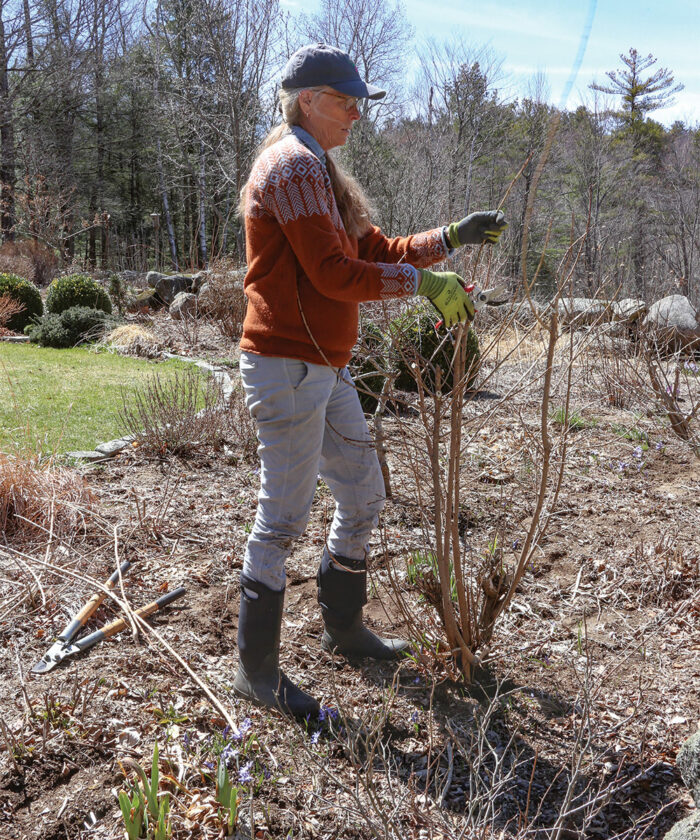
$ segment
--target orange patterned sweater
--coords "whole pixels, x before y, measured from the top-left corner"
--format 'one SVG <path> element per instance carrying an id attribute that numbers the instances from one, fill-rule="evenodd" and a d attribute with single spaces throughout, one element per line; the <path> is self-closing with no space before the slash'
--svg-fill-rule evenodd
<path id="1" fill-rule="evenodd" d="M 358 330 L 358 306 L 359 302 L 416 295 L 419 278 L 416 268 L 428 267 L 448 256 L 442 228 L 406 237 L 387 239 L 376 226 L 359 241 L 345 232 L 325 165 L 292 133 L 264 151 L 254 165 L 247 192 L 245 217 L 248 267 L 244 285 L 248 303 L 240 349 L 265 355 L 289 357 L 323 365 L 316 343 L 333 366 L 342 367 L 348 363 Z"/>

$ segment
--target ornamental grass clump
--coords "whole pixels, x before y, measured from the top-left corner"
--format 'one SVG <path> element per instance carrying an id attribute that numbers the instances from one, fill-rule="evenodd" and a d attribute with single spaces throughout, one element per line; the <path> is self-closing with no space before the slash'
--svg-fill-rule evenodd
<path id="1" fill-rule="evenodd" d="M 43 313 L 43 303 L 38 289 L 30 282 L 14 274 L 0 273 L 0 298 L 8 297 L 22 307 L 12 314 L 2 326 L 14 332 L 22 332 L 27 325 L 36 317 L 40 317 Z"/>
<path id="2" fill-rule="evenodd" d="M 0 453 L 0 531 L 10 539 L 23 541 L 51 533 L 55 536 L 68 539 L 83 528 L 86 516 L 93 506 L 94 497 L 82 478 L 71 471 L 58 466 L 51 462 L 42 467 L 33 461 Z"/>
<path id="3" fill-rule="evenodd" d="M 70 274 L 56 279 L 50 284 L 46 300 L 46 310 L 50 313 L 60 313 L 72 307 L 79 306 L 102 310 L 110 315 L 112 311 L 112 305 L 108 294 L 94 279 L 84 274 Z"/>

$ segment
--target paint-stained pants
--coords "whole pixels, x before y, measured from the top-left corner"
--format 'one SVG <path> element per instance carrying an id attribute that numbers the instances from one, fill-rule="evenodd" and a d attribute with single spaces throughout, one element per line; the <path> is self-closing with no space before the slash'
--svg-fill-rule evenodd
<path id="1" fill-rule="evenodd" d="M 302 534 L 306 526 L 319 474 L 335 496 L 336 508 L 327 543 L 330 553 L 354 559 L 364 558 L 369 538 L 385 500 L 384 484 L 378 460 L 351 376 L 346 368 L 338 369 L 287 358 L 263 356 L 245 352 L 241 354 L 240 369 L 248 410 L 257 423 L 261 469 L 261 485 L 255 522 L 247 543 L 243 568 L 245 574 L 278 591 L 285 587 L 285 561 L 291 551 L 293 540 Z"/>

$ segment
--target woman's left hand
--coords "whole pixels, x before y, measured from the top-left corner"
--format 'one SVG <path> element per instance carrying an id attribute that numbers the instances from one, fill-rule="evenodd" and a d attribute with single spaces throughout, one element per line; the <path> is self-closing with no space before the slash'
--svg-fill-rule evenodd
<path id="1" fill-rule="evenodd" d="M 482 244 L 486 243 L 495 244 L 507 225 L 503 211 L 494 211 L 476 212 L 471 214 L 460 221 L 450 224 L 448 228 L 448 235 L 451 246 L 455 248 L 466 245 Z"/>

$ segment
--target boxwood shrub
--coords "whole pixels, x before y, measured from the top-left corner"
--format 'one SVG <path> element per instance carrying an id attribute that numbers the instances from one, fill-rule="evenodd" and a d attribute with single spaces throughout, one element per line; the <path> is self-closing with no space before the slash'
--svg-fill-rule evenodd
<path id="1" fill-rule="evenodd" d="M 43 346 L 58 348 L 64 348 L 73 347 L 82 342 L 99 339 L 104 333 L 107 327 L 112 325 L 112 320 L 103 310 L 80 306 L 74 306 L 60 313 L 48 313 L 38 322 L 29 326 L 26 331 L 31 341 Z"/>
<path id="2" fill-rule="evenodd" d="M 435 387 L 435 369 L 439 366 L 441 370 L 442 392 L 445 393 L 453 388 L 453 373 L 452 368 L 453 344 L 443 329 L 435 330 L 435 323 L 440 319 L 432 307 L 420 307 L 393 320 L 390 328 L 391 338 L 391 363 L 394 370 L 399 371 L 394 383 L 397 389 L 405 391 L 418 391 L 417 382 L 410 365 L 418 362 L 421 366 L 421 377 L 427 388 L 433 391 Z M 467 335 L 465 369 L 468 373 L 467 388 L 472 388 L 478 373 L 480 354 L 478 338 L 474 330 L 470 328 Z"/>
<path id="3" fill-rule="evenodd" d="M 46 300 L 46 309 L 48 313 L 60 313 L 70 308 L 78 306 L 101 310 L 111 314 L 112 310 L 111 300 L 105 290 L 94 279 L 84 274 L 72 274 L 57 278 L 50 284 Z"/>

